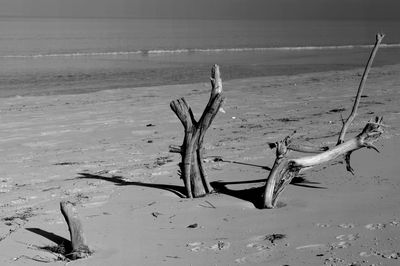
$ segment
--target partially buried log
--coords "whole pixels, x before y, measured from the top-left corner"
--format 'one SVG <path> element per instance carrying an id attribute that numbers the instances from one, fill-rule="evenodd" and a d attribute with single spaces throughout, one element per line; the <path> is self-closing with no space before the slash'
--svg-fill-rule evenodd
<path id="1" fill-rule="evenodd" d="M 93 252 L 89 248 L 86 243 L 85 237 L 84 237 L 82 225 L 79 219 L 76 209 L 72 203 L 67 201 L 61 201 L 60 204 L 61 213 L 62 213 L 66 221 L 70 233 L 71 245 L 71 249 L 66 256 L 68 259 L 74 260 L 84 258 L 89 256 Z"/>
<path id="2" fill-rule="evenodd" d="M 203 196 L 212 192 L 212 188 L 209 183 L 205 169 L 203 165 L 203 143 L 205 134 L 221 107 L 224 101 L 224 97 L 222 95 L 222 82 L 220 76 L 219 65 L 214 65 L 211 72 L 211 94 L 207 105 L 199 121 L 196 121 L 193 113 L 184 98 L 177 99 L 171 102 L 170 106 L 173 111 L 178 117 L 184 128 L 184 139 L 181 147 L 171 146 L 171 152 L 177 152 L 181 154 L 182 158 L 180 165 L 181 174 L 186 190 L 186 195 L 188 198 L 199 197 Z"/>
<path id="3" fill-rule="evenodd" d="M 289 184 L 294 177 L 298 175 L 301 170 L 325 163 L 364 147 L 373 149 L 378 151 L 376 147 L 372 144 L 382 135 L 383 131 L 382 117 L 376 117 L 375 120 L 370 120 L 366 125 L 361 133 L 355 137 L 329 150 L 319 154 L 293 159 L 287 159 L 287 154 L 291 139 L 288 137 L 277 143 L 276 159 L 274 164 L 267 179 L 264 195 L 264 208 L 275 208 L 279 196 L 287 185 Z"/>
<path id="4" fill-rule="evenodd" d="M 353 151 L 360 149 L 364 147 L 371 148 L 378 151 L 373 144 L 383 132 L 382 125 L 382 117 L 376 117 L 375 121 L 371 120 L 367 123 L 362 132 L 357 136 L 345 142 L 344 137 L 347 129 L 355 118 L 363 89 L 374 58 L 381 42 L 384 37 L 384 34 L 376 34 L 376 41 L 364 71 L 351 112 L 345 123 L 342 118 L 343 123 L 336 146 L 331 149 L 316 155 L 303 157 L 296 159 L 288 159 L 287 154 L 289 150 L 294 150 L 304 152 L 318 152 L 318 150 L 301 145 L 292 143 L 291 136 L 286 137 L 284 140 L 278 142 L 270 147 L 276 147 L 276 159 L 267 179 L 263 196 L 263 208 L 275 208 L 279 196 L 284 189 L 301 170 L 331 161 L 341 156 L 345 158 L 346 165 L 346 169 L 353 174 L 355 173 L 350 164 L 350 158 Z"/>

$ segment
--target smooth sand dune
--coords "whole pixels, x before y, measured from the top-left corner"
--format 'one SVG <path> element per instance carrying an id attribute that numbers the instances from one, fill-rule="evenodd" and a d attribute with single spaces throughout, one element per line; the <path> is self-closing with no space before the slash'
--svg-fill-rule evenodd
<path id="1" fill-rule="evenodd" d="M 304 172 L 305 181 L 287 188 L 280 199 L 280 208 L 269 210 L 256 209 L 255 204 L 274 158 L 274 151 L 268 149 L 268 142 L 276 141 L 297 130 L 296 137 L 309 144 L 334 145 L 341 126 L 340 114 L 345 117 L 349 114 L 362 70 L 305 74 L 294 76 L 264 77 L 224 82 L 225 114 L 219 113 L 206 135 L 205 143 L 208 175 L 213 184 L 221 189 L 221 193 L 198 199 L 182 199 L 183 183 L 178 176 L 179 155 L 167 152 L 169 144 L 182 144 L 183 128 L 169 107 L 169 101 L 184 96 L 197 116 L 201 113 L 208 99 L 210 87 L 207 81 L 200 84 L 102 91 L 88 94 L 6 98 L 0 99 L 1 128 L 0 133 L 0 218 L 0 265 L 65 265 L 55 254 L 38 249 L 70 238 L 59 208 L 59 202 L 66 199 L 75 202 L 82 220 L 88 244 L 95 252 L 90 258 L 71 262 L 67 265 L 349 265 L 400 265 L 400 181 L 398 169 L 400 146 L 400 65 L 372 68 L 358 114 L 348 133 L 347 138 L 359 132 L 370 117 L 384 115 L 384 123 L 389 126 L 378 145 L 381 153 L 363 149 L 352 154 L 353 175 L 347 172 L 343 164 L 325 165 Z M 215 163 L 214 156 L 224 159 Z"/>

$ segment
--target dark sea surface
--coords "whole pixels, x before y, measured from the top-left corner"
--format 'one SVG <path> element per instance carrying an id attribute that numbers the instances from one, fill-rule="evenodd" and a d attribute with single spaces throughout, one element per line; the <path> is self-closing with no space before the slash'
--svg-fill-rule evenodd
<path id="1" fill-rule="evenodd" d="M 0 97 L 79 93 L 108 89 L 187 83 L 207 82 L 211 66 L 215 63 L 220 65 L 224 80 L 259 76 L 288 75 L 301 73 L 348 69 L 364 67 L 375 41 L 375 34 L 382 31 L 386 36 L 374 62 L 374 66 L 400 63 L 400 21 L 301 21 L 233 20 L 109 19 L 0 18 Z"/>

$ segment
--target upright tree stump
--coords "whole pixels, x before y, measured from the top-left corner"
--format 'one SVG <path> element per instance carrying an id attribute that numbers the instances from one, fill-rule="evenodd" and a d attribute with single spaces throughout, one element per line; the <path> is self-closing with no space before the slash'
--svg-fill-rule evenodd
<path id="1" fill-rule="evenodd" d="M 60 206 L 61 212 L 65 219 L 70 233 L 71 245 L 71 251 L 65 256 L 73 260 L 84 258 L 88 256 L 92 253 L 86 243 L 81 222 L 80 221 L 76 210 L 72 203 L 65 201 L 61 201 Z"/>
<path id="2" fill-rule="evenodd" d="M 182 123 L 184 128 L 184 139 L 181 147 L 171 147 L 171 152 L 177 152 L 181 154 L 182 160 L 180 164 L 181 174 L 186 190 L 186 195 L 188 198 L 199 197 L 203 196 L 212 192 L 212 188 L 209 183 L 206 172 L 203 165 L 203 143 L 205 134 L 222 105 L 224 98 L 222 95 L 222 82 L 220 76 L 219 65 L 214 65 L 211 71 L 211 94 L 207 105 L 199 121 L 195 120 L 193 113 L 191 109 L 183 98 L 178 99 L 171 102 L 170 106 L 173 111 L 178 117 Z"/>

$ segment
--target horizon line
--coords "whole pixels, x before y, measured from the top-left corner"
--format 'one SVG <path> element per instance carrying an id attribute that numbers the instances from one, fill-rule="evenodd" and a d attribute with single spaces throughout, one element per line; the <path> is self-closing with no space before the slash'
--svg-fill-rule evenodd
<path id="1" fill-rule="evenodd" d="M 26 18 L 39 19 L 39 18 L 44 19 L 133 19 L 148 19 L 171 20 L 248 20 L 263 21 L 261 20 L 270 21 L 277 21 L 281 20 L 286 21 L 297 21 L 301 20 L 308 21 L 319 21 L 323 20 L 330 21 L 335 21 L 339 20 L 348 21 L 400 21 L 400 18 L 367 18 L 363 17 L 349 18 L 320 18 L 316 17 L 312 18 L 289 17 L 281 18 L 261 18 L 257 17 L 253 18 L 241 17 L 192 17 L 178 16 L 174 17 L 170 16 L 158 16 L 160 17 L 152 16 L 63 16 L 47 15 L 43 16 L 37 15 L 14 15 L 0 14 L 0 19 Z"/>

